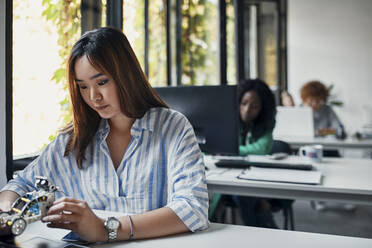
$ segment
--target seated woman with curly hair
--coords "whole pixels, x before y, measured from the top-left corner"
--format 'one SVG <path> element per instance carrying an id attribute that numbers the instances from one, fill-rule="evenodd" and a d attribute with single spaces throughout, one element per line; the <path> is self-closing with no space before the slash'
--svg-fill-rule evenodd
<path id="1" fill-rule="evenodd" d="M 239 155 L 245 156 L 250 154 L 259 155 L 264 155 L 271 152 L 273 141 L 273 137 L 272 133 L 275 125 L 276 108 L 274 95 L 264 81 L 257 79 L 243 80 L 238 86 L 238 95 L 240 119 Z M 214 217 L 214 211 L 220 203 L 232 201 L 239 207 L 242 218 L 245 225 L 250 226 L 278 228 L 272 216 L 270 203 L 265 199 L 254 197 L 232 196 L 220 195 L 214 194 L 212 202 L 210 206 L 211 220 L 218 221 L 218 213 Z"/>
<path id="2" fill-rule="evenodd" d="M 324 136 L 330 134 L 335 134 L 338 128 L 344 128 L 338 117 L 331 107 L 326 104 L 329 96 L 329 90 L 325 85 L 318 81 L 310 81 L 303 86 L 300 91 L 302 100 L 305 105 L 310 107 L 313 109 L 314 127 L 316 136 Z"/>

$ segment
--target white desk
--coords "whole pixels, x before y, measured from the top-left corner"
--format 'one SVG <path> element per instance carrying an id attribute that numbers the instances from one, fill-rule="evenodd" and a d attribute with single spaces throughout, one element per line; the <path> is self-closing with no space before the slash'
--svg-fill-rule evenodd
<path id="1" fill-rule="evenodd" d="M 360 140 L 348 138 L 344 140 L 339 140 L 334 137 L 301 137 L 291 136 L 287 136 L 285 137 L 274 137 L 274 139 L 284 141 L 290 144 L 292 148 L 296 149 L 302 146 L 306 145 L 310 145 L 321 144 L 326 149 L 338 149 L 342 148 L 355 149 L 372 149 L 372 139 L 362 140 Z"/>
<path id="2" fill-rule="evenodd" d="M 205 231 L 194 233 L 188 233 L 155 239 L 141 240 L 136 240 L 128 242 L 120 242 L 96 246 L 92 247 L 120 247 L 137 248 L 148 247 L 175 248 L 186 248 L 201 247 L 205 248 L 248 247 L 255 247 L 270 248 L 274 247 L 293 248 L 335 247 L 340 248 L 347 248 L 351 247 L 356 248 L 368 248 L 372 247 L 372 239 L 368 239 L 340 236 L 289 231 L 259 228 L 243 226 L 220 224 L 212 223 L 209 229 Z M 35 236 L 47 237 L 49 239 L 59 240 L 68 232 L 61 229 L 51 229 L 46 227 L 46 225 L 40 222 L 36 222 L 29 225 L 24 233 L 16 239 L 19 243 Z M 96 213 L 100 215 L 101 210 Z"/>
<path id="3" fill-rule="evenodd" d="M 343 202 L 347 202 L 355 204 L 363 204 L 372 205 L 372 160 L 364 159 L 326 158 L 322 163 L 312 164 L 323 173 L 322 183 L 319 185 L 308 185 L 285 183 L 266 182 L 258 181 L 237 179 L 236 177 L 240 174 L 241 170 L 237 169 L 229 169 L 215 168 L 214 164 L 215 160 L 209 156 L 205 156 L 206 167 L 210 168 L 207 172 L 207 182 L 209 191 L 215 193 L 232 194 L 236 195 L 255 196 L 289 199 L 320 200 Z"/>

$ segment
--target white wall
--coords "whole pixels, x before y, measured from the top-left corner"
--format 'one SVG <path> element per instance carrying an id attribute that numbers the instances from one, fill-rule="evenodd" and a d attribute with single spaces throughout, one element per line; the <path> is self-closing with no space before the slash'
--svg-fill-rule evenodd
<path id="1" fill-rule="evenodd" d="M 344 107 L 335 109 L 349 133 L 358 130 L 366 121 L 367 117 L 363 110 L 364 105 L 372 106 L 372 0 L 288 0 L 288 83 L 289 91 L 294 95 L 296 104 L 301 103 L 299 92 L 302 85 L 309 80 L 316 79 L 321 81 L 328 85 L 334 83 L 335 87 L 333 91 L 344 103 Z"/>
<path id="2" fill-rule="evenodd" d="M 5 135 L 5 78 L 5 8 L 5 1 L 0 1 L 0 189 L 6 182 L 6 161 L 5 142 L 6 144 Z"/>

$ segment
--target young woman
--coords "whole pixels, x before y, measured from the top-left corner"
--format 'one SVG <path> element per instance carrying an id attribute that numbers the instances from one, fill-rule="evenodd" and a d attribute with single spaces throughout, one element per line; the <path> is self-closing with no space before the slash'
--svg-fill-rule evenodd
<path id="1" fill-rule="evenodd" d="M 264 155 L 271 152 L 273 141 L 273 137 L 272 133 L 275 125 L 275 120 L 276 108 L 274 96 L 266 83 L 258 79 L 246 80 L 238 84 L 238 95 L 240 115 L 240 128 L 239 151 L 240 155 L 245 156 L 250 154 L 259 155 Z M 270 210 L 270 204 L 266 200 L 254 197 L 247 197 L 233 196 L 232 199 L 240 209 L 242 218 L 245 225 L 262 227 L 277 228 Z M 219 216 L 215 216 L 214 214 L 218 215 L 218 209 L 225 201 L 231 201 L 230 196 L 222 196 L 218 194 L 214 194 L 212 199 L 210 211 L 212 220 L 219 220 Z"/>
<path id="2" fill-rule="evenodd" d="M 183 115 L 168 108 L 150 86 L 126 37 L 121 31 L 113 28 L 99 28 L 83 35 L 74 46 L 68 61 L 68 80 L 73 112 L 73 122 L 29 165 L 3 188 L 0 197 L 0 210 L 7 211 L 15 199 L 26 192 L 34 190 L 35 176 L 41 175 L 47 177 L 51 183 L 58 186 L 60 190 L 56 193 L 58 198 L 43 219 L 51 227 L 68 229 L 74 231 L 84 239 L 91 242 L 150 238 L 177 233 L 205 229 L 208 225 L 208 201 L 203 158 L 197 143 L 192 127 Z M 122 212 L 123 217 L 102 219 L 95 215 L 92 209 L 98 209 Z"/>
<path id="3" fill-rule="evenodd" d="M 275 126 L 276 105 L 274 96 L 269 87 L 262 80 L 256 79 L 251 80 L 245 80 L 238 85 L 238 98 L 239 102 L 241 127 L 240 134 L 240 144 L 239 149 L 240 155 L 247 155 L 251 154 L 258 155 L 264 155 L 271 152 L 273 141 L 273 137 L 272 133 Z M 262 227 L 277 228 L 277 227 L 272 215 L 270 205 L 268 201 L 261 198 L 251 197 L 233 196 L 234 200 L 240 209 L 243 220 L 246 225 Z"/>
<path id="4" fill-rule="evenodd" d="M 274 96 L 269 87 L 261 80 L 256 79 L 252 80 L 246 80 L 238 85 L 238 98 L 239 102 L 241 127 L 240 144 L 239 150 L 241 155 L 247 155 L 251 154 L 262 155 L 270 153 L 272 148 L 273 138 L 272 133 L 275 126 L 275 122 L 276 108 Z"/>

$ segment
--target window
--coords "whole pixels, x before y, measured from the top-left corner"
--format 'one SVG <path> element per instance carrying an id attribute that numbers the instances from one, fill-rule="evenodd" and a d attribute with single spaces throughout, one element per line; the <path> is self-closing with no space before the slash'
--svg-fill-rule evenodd
<path id="1" fill-rule="evenodd" d="M 13 5 L 13 156 L 17 157 L 39 151 L 51 141 L 49 140 L 66 121 L 65 117 L 68 112 L 68 107 L 66 102 L 67 96 L 65 77 L 64 60 L 67 55 L 68 49 L 80 35 L 80 1 L 52 1 L 42 1 L 14 0 Z"/>
<path id="2" fill-rule="evenodd" d="M 218 37 L 217 39 L 218 30 L 217 1 L 213 0 L 201 0 L 197 1 L 187 0 L 183 0 L 181 8 L 181 12 L 182 16 L 181 21 L 181 37 L 182 79 L 182 84 L 187 85 L 215 85 L 219 84 L 218 73 Z"/>
<path id="3" fill-rule="evenodd" d="M 260 15 L 260 24 L 259 39 L 261 46 L 258 47 L 259 61 L 260 65 L 258 66 L 259 70 L 259 74 L 261 78 L 271 86 L 276 87 L 278 83 L 278 45 L 278 16 L 277 7 L 276 3 L 270 2 L 265 2 L 261 4 Z"/>
<path id="4" fill-rule="evenodd" d="M 123 32 L 127 37 L 143 69 L 145 65 L 145 51 L 144 46 L 145 42 L 144 37 L 145 30 L 144 29 L 144 1 L 123 1 Z"/>
<path id="5" fill-rule="evenodd" d="M 227 73 L 227 80 L 228 84 L 232 84 L 233 85 L 237 83 L 236 70 L 236 66 L 235 45 L 235 16 L 234 9 L 233 0 L 226 0 L 226 34 L 227 56 L 227 69 L 226 67 Z"/>
<path id="6" fill-rule="evenodd" d="M 277 98 L 281 90 L 286 88 L 287 71 L 286 70 L 286 6 L 287 0 L 268 0 L 264 1 L 250 0 L 243 1 L 234 1 L 240 6 L 234 6 L 236 7 L 241 19 L 235 18 L 239 40 L 235 42 L 241 52 L 237 67 L 239 75 L 237 79 L 252 78 L 259 78 L 263 80 L 274 90 L 276 90 Z"/>
<path id="7" fill-rule="evenodd" d="M 152 86 L 167 86 L 167 55 L 166 48 L 167 50 L 166 35 L 166 10 L 165 1 L 161 0 L 151 0 L 148 7 L 149 15 L 148 29 L 149 43 L 149 73 L 148 77 L 150 82 Z"/>
<path id="8" fill-rule="evenodd" d="M 13 157 L 17 158 L 22 155 L 35 153 L 39 151 L 54 138 L 59 128 L 65 125 L 71 118 L 65 74 L 65 62 L 72 46 L 84 31 L 108 24 L 122 28 L 133 48 L 141 65 L 153 86 L 180 85 L 208 85 L 235 84 L 242 78 L 259 77 L 266 81 L 273 88 L 278 87 L 278 91 L 286 87 L 286 0 L 268 0 L 264 1 L 250 0 L 176 0 L 115 1 L 99 0 L 36 0 L 31 2 L 27 0 L 13 0 L 13 9 L 13 78 L 12 87 L 6 86 L 13 89 Z"/>

